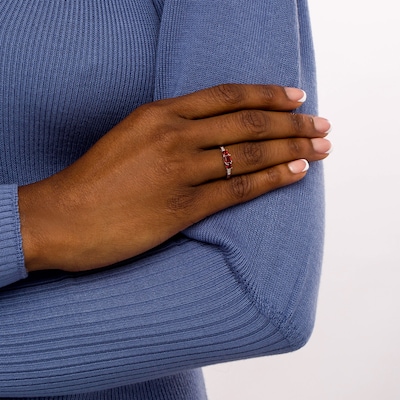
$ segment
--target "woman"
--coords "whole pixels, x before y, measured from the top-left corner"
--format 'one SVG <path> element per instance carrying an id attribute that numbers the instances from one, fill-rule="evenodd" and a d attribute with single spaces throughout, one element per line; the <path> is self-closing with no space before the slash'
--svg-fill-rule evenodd
<path id="1" fill-rule="evenodd" d="M 324 138 L 330 127 L 328 120 L 316 117 L 314 65 L 306 1 L 264 1 L 130 0 L 87 2 L 6 1 L 0 5 L 1 75 L 0 137 L 2 142 L 0 200 L 1 236 L 0 397 L 13 398 L 46 396 L 73 399 L 123 398 L 164 399 L 200 399 L 206 396 L 199 367 L 213 363 L 295 350 L 306 343 L 313 325 L 321 259 L 323 228 L 323 186 L 320 163 L 307 163 L 325 158 L 331 144 Z M 291 112 L 301 106 L 301 114 Z"/>

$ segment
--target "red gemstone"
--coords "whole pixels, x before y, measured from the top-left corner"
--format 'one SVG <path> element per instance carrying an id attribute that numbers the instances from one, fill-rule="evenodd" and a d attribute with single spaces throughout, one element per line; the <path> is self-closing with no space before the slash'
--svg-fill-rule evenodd
<path id="1" fill-rule="evenodd" d="M 227 168 L 233 167 L 232 166 L 232 158 L 230 153 L 226 150 L 225 149 L 222 153 L 224 163 Z"/>

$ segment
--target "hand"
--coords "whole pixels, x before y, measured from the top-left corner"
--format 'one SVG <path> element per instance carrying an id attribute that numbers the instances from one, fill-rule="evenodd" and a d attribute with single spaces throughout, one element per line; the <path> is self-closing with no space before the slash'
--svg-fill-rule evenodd
<path id="1" fill-rule="evenodd" d="M 22 236 L 27 269 L 31 271 L 41 269 L 60 269 L 70 271 L 79 271 L 103 267 L 139 254 L 163 242 L 185 228 L 222 209 L 247 201 L 279 187 L 294 183 L 305 176 L 309 161 L 321 160 L 327 156 L 330 144 L 325 138 L 330 126 L 326 119 L 289 112 L 300 106 L 304 92 L 298 89 L 273 86 L 228 84 L 215 87 L 177 98 L 164 100 L 139 107 L 95 144 L 87 153 L 66 169 L 42 181 L 21 187 L 19 193 Z M 232 178 L 227 180 L 220 145 L 226 146 L 233 159 Z"/>

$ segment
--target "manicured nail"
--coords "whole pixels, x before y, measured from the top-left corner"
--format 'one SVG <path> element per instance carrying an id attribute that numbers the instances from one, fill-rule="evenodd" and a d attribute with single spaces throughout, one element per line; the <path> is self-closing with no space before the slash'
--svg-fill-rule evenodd
<path id="1" fill-rule="evenodd" d="M 319 117 L 314 117 L 313 120 L 315 129 L 320 132 L 323 133 L 327 134 L 331 132 L 332 126 L 331 128 L 331 124 L 327 119 Z"/>
<path id="2" fill-rule="evenodd" d="M 291 172 L 295 174 L 306 172 L 309 168 L 309 164 L 307 160 L 305 159 L 298 159 L 300 160 L 296 160 L 289 163 L 288 166 Z"/>
<path id="3" fill-rule="evenodd" d="M 328 140 L 324 138 L 313 138 L 312 140 L 311 138 L 312 145 L 315 151 L 319 153 L 328 154 L 331 152 L 332 146 L 331 142 Z"/>
<path id="4" fill-rule="evenodd" d="M 303 90 L 296 88 L 285 88 L 286 93 L 289 99 L 296 102 L 303 103 L 305 102 L 307 97 L 306 92 L 303 91 Z"/>

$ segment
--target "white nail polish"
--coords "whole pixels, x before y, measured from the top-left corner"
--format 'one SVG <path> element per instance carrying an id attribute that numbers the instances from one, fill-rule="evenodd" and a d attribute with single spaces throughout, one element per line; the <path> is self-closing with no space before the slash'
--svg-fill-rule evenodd
<path id="1" fill-rule="evenodd" d="M 298 100 L 298 102 L 303 103 L 306 101 L 307 97 L 307 95 L 305 91 L 303 90 L 302 89 L 303 95 L 303 97 L 302 98 Z"/>
<path id="2" fill-rule="evenodd" d="M 296 160 L 289 163 L 288 166 L 291 172 L 295 174 L 306 172 L 309 168 L 309 164 L 307 160 L 305 159 L 298 159 L 300 160 Z"/>
<path id="3" fill-rule="evenodd" d="M 329 129 L 324 133 L 327 134 L 328 134 L 332 132 L 332 125 L 330 121 L 328 119 L 328 121 L 330 125 Z"/>

